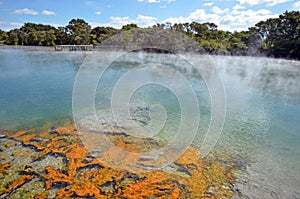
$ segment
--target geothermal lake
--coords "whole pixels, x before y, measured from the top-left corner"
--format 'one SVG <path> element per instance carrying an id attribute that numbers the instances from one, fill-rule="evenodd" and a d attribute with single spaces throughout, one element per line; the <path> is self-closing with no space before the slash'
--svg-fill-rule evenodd
<path id="1" fill-rule="evenodd" d="M 235 186 L 237 190 L 236 198 L 300 198 L 299 184 L 300 180 L 300 62 L 266 58 L 250 57 L 211 56 L 210 61 L 218 70 L 225 89 L 226 99 L 226 114 L 223 131 L 214 149 L 206 158 L 211 158 L 226 155 L 236 158 L 242 168 L 237 173 L 237 181 Z M 72 100 L 73 88 L 77 73 L 85 60 L 92 52 L 67 52 L 39 51 L 28 48 L 12 48 L 0 47 L 0 128 L 15 131 L 22 129 L 37 128 L 45 123 L 57 124 L 64 119 L 72 119 Z M 148 84 L 136 90 L 132 97 L 133 103 L 159 104 L 165 108 L 165 112 L 168 116 L 164 127 L 161 131 L 161 138 L 168 140 L 171 132 L 178 128 L 180 121 L 180 103 L 174 94 L 166 87 L 156 84 L 152 85 Z M 215 77 L 211 75 L 209 69 L 203 71 L 201 75 L 196 73 L 190 66 L 176 66 L 174 70 L 179 71 L 188 81 L 198 101 L 198 107 L 201 117 L 199 129 L 192 145 L 200 148 L 212 114 L 210 95 L 203 76 L 209 81 L 213 81 Z M 110 116 L 104 112 L 110 106 L 112 93 L 114 86 L 121 77 L 137 65 L 137 63 L 123 60 L 116 60 L 105 72 L 96 90 L 95 108 L 101 120 L 109 120 Z M 171 85 L 178 85 L 178 76 L 174 73 L 165 74 L 160 66 L 149 66 L 151 70 L 140 71 L 137 76 L 132 75 L 133 79 L 147 80 L 148 82 L 162 80 Z M 140 125 L 148 124 L 147 106 L 143 104 L 139 110 L 132 115 L 133 120 Z"/>

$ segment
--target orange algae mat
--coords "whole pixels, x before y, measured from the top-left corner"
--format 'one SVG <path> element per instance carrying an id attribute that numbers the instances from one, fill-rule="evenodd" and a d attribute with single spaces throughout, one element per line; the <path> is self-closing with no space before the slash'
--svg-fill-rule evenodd
<path id="1" fill-rule="evenodd" d="M 97 159 L 95 153 L 101 153 L 98 151 L 88 151 L 82 143 L 76 130 L 72 125 L 61 127 L 37 133 L 29 130 L 19 131 L 13 134 L 2 135 L 0 149 L 1 153 L 0 176 L 0 198 L 125 198 L 231 198 L 234 193 L 235 173 L 235 168 L 230 167 L 214 161 L 202 160 L 198 150 L 190 146 L 183 155 L 175 162 L 169 165 L 169 168 L 163 171 L 155 170 L 139 173 L 130 172 L 125 169 L 116 169 L 108 166 L 104 163 Z M 111 133 L 107 136 L 120 147 L 134 151 L 143 143 L 149 147 L 152 145 L 158 147 L 161 143 L 148 139 L 133 138 L 125 134 L 115 133 Z M 105 156 L 106 150 L 99 155 Z"/>

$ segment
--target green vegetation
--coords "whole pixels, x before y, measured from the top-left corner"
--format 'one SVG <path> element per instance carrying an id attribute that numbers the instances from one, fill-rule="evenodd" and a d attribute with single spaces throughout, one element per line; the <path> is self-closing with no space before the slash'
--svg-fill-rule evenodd
<path id="1" fill-rule="evenodd" d="M 2 30 L 0 30 L 0 42 L 4 41 L 2 42 L 6 41 L 7 37 L 8 39 L 8 34 Z"/>
<path id="2" fill-rule="evenodd" d="M 259 22 L 254 27 L 250 27 L 247 31 L 233 32 L 218 30 L 217 26 L 213 23 L 196 23 L 198 22 L 172 24 L 168 23 L 164 24 L 156 24 L 151 28 L 166 29 L 173 29 L 181 32 L 193 38 L 208 52 L 212 54 L 239 55 L 263 55 L 275 57 L 281 57 L 295 59 L 300 59 L 300 11 L 287 11 L 278 17 Z M 7 32 L 0 30 L 0 41 L 5 44 L 10 45 L 38 45 L 49 46 L 67 44 L 76 45 L 91 44 L 95 45 L 100 44 L 106 39 L 115 34 L 139 27 L 135 24 L 127 24 L 120 29 L 116 29 L 111 27 L 96 27 L 92 29 L 90 25 L 82 19 L 72 19 L 66 27 L 60 27 L 56 28 L 49 25 L 26 23 L 20 28 L 11 30 Z"/>
<path id="3" fill-rule="evenodd" d="M 269 55 L 273 55 L 276 57 L 285 57 L 296 58 L 300 59 L 300 12 L 293 11 L 291 12 L 286 12 L 277 18 L 269 19 L 268 20 L 259 22 L 256 26 L 258 31 L 263 39 L 263 44 L 262 48 L 267 51 Z"/>

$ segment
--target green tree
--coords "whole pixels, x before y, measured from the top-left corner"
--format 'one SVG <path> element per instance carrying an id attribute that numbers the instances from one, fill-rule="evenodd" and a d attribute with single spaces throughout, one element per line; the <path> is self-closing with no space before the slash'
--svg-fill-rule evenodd
<path id="1" fill-rule="evenodd" d="M 300 11 L 287 11 L 278 17 L 269 19 L 262 21 L 245 31 L 233 32 L 218 30 L 216 24 L 212 23 L 201 23 L 195 22 L 189 23 L 161 24 L 157 24 L 153 26 L 156 32 L 166 29 L 172 29 L 183 33 L 193 38 L 209 53 L 223 54 L 256 55 L 263 52 L 265 54 L 270 56 L 291 58 L 300 59 Z M 82 19 L 72 19 L 66 27 L 55 28 L 49 25 L 30 23 L 26 23 L 19 29 L 14 29 L 7 32 L 0 30 L 0 41 L 5 41 L 6 44 L 13 45 L 45 45 L 49 46 L 57 44 L 99 44 L 113 35 L 122 31 L 130 30 L 139 27 L 135 24 L 129 24 L 125 25 L 120 29 L 116 29 L 109 27 L 98 27 L 91 29 L 90 25 Z M 131 42 L 134 44 L 145 45 L 153 41 L 146 41 L 143 36 L 134 36 L 128 32 L 118 41 L 110 41 L 115 45 Z M 148 30 L 139 28 L 137 33 L 143 35 L 147 34 Z M 162 35 L 160 40 L 172 40 L 166 35 Z"/>
<path id="2" fill-rule="evenodd" d="M 167 24 L 162 24 L 156 23 L 158 24 L 153 25 L 153 28 L 161 29 L 165 29 L 166 25 Z"/>
<path id="3" fill-rule="evenodd" d="M 264 48 L 268 53 L 270 55 L 277 57 L 282 57 L 295 58 L 300 59 L 300 45 L 299 47 L 300 41 L 300 11 L 293 11 L 289 12 L 287 11 L 281 15 L 277 18 L 269 19 L 268 20 L 259 22 L 256 26 L 263 40 L 264 44 Z"/>
<path id="4" fill-rule="evenodd" d="M 3 41 L 7 40 L 8 36 L 8 34 L 4 31 L 0 29 L 0 42 L 5 42 Z"/>
<path id="5" fill-rule="evenodd" d="M 26 39 L 27 41 L 26 40 L 27 45 L 39 45 L 40 38 L 39 36 L 39 32 L 35 31 L 31 31 L 33 32 L 29 32 L 26 37 Z"/>
<path id="6" fill-rule="evenodd" d="M 125 31 L 133 29 L 138 28 L 137 24 L 135 24 L 131 23 L 131 24 L 124 25 L 121 29 L 121 31 Z"/>
<path id="7" fill-rule="evenodd" d="M 180 32 L 184 32 L 184 27 L 182 23 L 177 23 L 179 24 L 175 23 L 173 26 L 173 29 Z"/>
<path id="8" fill-rule="evenodd" d="M 120 31 L 114 28 L 110 27 L 96 27 L 91 30 L 90 40 L 91 38 L 91 43 L 95 44 L 99 44 L 103 42 L 106 39 L 110 37 L 115 34 L 119 33 Z"/>
<path id="9" fill-rule="evenodd" d="M 54 33 L 57 29 L 49 25 L 30 23 L 26 23 L 17 31 L 18 33 L 18 44 L 23 45 L 44 45 L 48 46 L 55 45 L 55 39 Z"/>
<path id="10" fill-rule="evenodd" d="M 66 28 L 68 36 L 69 36 L 69 42 L 70 44 L 81 45 L 85 45 L 90 44 L 90 39 L 89 35 L 91 31 L 91 26 L 86 22 L 82 19 L 72 19 L 69 23 Z"/>
<path id="11" fill-rule="evenodd" d="M 14 30 L 10 30 L 8 33 L 8 37 L 5 42 L 6 44 L 11 45 L 18 45 L 19 43 L 19 37 L 18 37 L 20 30 L 18 29 L 12 29 Z"/>
<path id="12" fill-rule="evenodd" d="M 230 51 L 232 55 L 245 55 L 248 48 L 248 46 L 242 41 L 247 37 L 246 34 L 243 32 L 237 32 L 237 31 L 233 33 L 229 40 L 230 44 Z"/>
<path id="13" fill-rule="evenodd" d="M 64 27 L 59 27 L 55 30 L 54 34 L 56 39 L 55 40 L 55 44 L 60 45 L 64 45 L 69 44 L 69 39 L 66 28 Z"/>
<path id="14" fill-rule="evenodd" d="M 55 32 L 54 30 L 52 30 L 44 32 L 44 39 L 42 45 L 47 46 L 54 46 L 55 44 L 56 39 Z"/>

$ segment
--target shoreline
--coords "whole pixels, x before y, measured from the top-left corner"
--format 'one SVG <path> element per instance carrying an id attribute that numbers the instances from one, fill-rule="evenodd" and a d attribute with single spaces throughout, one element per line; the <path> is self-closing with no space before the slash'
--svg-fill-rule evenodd
<path id="1" fill-rule="evenodd" d="M 1 48 L 16 49 L 28 49 L 28 51 L 55 51 L 54 48 L 54 46 L 30 46 L 14 45 L 0 45 L 0 50 Z"/>
<path id="2" fill-rule="evenodd" d="M 0 45 L 0 50 L 1 48 L 4 49 L 4 48 L 11 49 L 20 49 L 28 51 L 32 51 L 49 52 L 62 52 L 66 53 L 83 52 L 96 52 L 98 51 L 94 49 L 97 48 L 97 44 L 96 47 L 94 44 L 93 49 L 94 50 L 78 50 L 74 51 L 64 50 L 61 51 L 55 50 L 55 46 L 35 46 L 9 45 Z M 240 54 L 235 55 L 225 54 L 220 54 L 212 53 L 206 55 L 212 56 L 216 56 L 235 57 L 239 57 L 262 58 L 266 58 L 270 59 L 279 60 L 293 61 L 300 62 L 300 60 L 298 59 L 293 59 L 281 57 L 279 57 L 265 56 L 264 54 L 252 55 L 238 55 Z"/>

